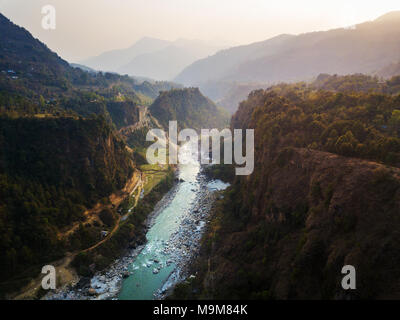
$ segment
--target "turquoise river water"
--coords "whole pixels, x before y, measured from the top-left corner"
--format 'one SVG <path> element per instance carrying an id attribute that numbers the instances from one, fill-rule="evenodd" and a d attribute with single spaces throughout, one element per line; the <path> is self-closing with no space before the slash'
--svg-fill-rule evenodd
<path id="1" fill-rule="evenodd" d="M 225 189 L 228 185 L 220 181 L 214 181 L 205 185 L 200 176 L 201 167 L 196 155 L 189 143 L 180 148 L 179 152 L 180 160 L 184 164 L 179 164 L 178 177 L 181 182 L 177 185 L 174 193 L 156 216 L 146 236 L 147 242 L 144 248 L 137 256 L 129 267 L 130 275 L 128 278 L 124 279 L 122 285 L 118 298 L 122 300 L 143 300 L 154 299 L 156 294 L 160 292 L 165 284 L 172 281 L 172 278 L 179 276 L 179 268 L 178 264 L 180 257 L 177 248 L 180 244 L 173 241 L 173 236 L 182 231 L 182 223 L 190 224 L 189 216 L 199 198 L 199 194 L 206 188 L 209 193 L 218 190 Z M 199 225 L 193 230 L 199 230 L 205 223 L 205 221 L 195 221 Z M 191 233 L 187 232 L 186 235 L 187 241 L 192 244 Z M 188 225 L 193 229 L 194 225 Z"/>

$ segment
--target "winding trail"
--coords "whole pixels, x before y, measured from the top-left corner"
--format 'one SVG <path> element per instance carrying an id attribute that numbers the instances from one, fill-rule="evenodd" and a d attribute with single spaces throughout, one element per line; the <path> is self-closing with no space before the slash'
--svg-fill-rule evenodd
<path id="1" fill-rule="evenodd" d="M 113 194 L 109 197 L 110 203 L 106 205 L 99 203 L 93 208 L 89 210 L 86 210 L 84 214 L 88 217 L 85 221 L 86 224 L 98 219 L 98 215 L 102 210 L 107 209 L 117 208 L 126 197 L 129 196 L 139 188 L 139 195 L 144 185 L 144 173 L 136 169 L 132 177 L 128 181 L 123 189 Z M 110 239 L 120 226 L 123 221 L 121 221 L 123 217 L 118 216 L 118 219 L 114 227 L 105 238 L 90 247 L 86 249 L 68 253 L 61 259 L 48 263 L 56 268 L 57 275 L 57 279 L 60 279 L 62 284 L 70 283 L 79 278 L 75 271 L 69 266 L 77 254 L 93 250 Z M 42 275 L 40 274 L 35 278 L 18 293 L 11 295 L 11 298 L 17 300 L 26 299 L 30 299 L 35 296 L 35 294 L 41 285 Z M 58 234 L 59 238 L 67 237 L 77 230 L 80 224 L 78 222 L 66 231 Z M 138 204 L 139 197 L 136 197 L 134 207 Z M 132 212 L 128 212 L 124 217 L 130 215 Z M 37 269 L 41 269 L 41 266 L 37 266 Z"/>
<path id="2" fill-rule="evenodd" d="M 90 251 L 98 247 L 105 242 L 109 240 L 118 229 L 119 229 L 121 222 L 125 221 L 126 220 L 122 218 L 128 217 L 128 216 L 133 213 L 130 211 L 125 215 L 121 217 L 119 214 L 118 219 L 114 227 L 104 239 L 92 246 L 79 252 L 85 253 Z M 135 186 L 133 190 L 129 193 L 129 196 L 133 194 L 138 188 L 139 190 L 138 194 L 140 194 L 144 184 L 142 177 L 142 173 L 138 182 Z M 135 202 L 132 208 L 136 207 L 137 203 L 138 203 L 139 197 L 135 197 Z"/>

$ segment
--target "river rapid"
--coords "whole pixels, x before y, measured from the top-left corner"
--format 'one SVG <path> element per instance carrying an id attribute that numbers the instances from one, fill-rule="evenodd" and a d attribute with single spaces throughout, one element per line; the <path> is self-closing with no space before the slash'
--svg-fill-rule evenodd
<path id="1" fill-rule="evenodd" d="M 142 300 L 161 299 L 178 282 L 189 276 L 187 268 L 190 262 L 197 254 L 200 246 L 200 242 L 215 195 L 215 191 L 225 189 L 229 185 L 218 180 L 208 181 L 202 173 L 202 169 L 196 151 L 197 146 L 188 143 L 179 148 L 179 156 L 180 162 L 177 173 L 178 182 L 163 198 L 156 206 L 148 221 L 148 228 L 146 244 L 129 252 L 123 257 L 117 260 L 106 270 L 97 274 L 84 286 L 76 285 L 71 288 L 60 290 L 45 297 L 47 299 L 101 299 Z"/>

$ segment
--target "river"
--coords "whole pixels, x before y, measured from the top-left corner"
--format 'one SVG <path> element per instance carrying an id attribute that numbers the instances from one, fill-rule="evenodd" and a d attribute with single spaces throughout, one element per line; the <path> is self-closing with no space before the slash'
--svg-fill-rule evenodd
<path id="1" fill-rule="evenodd" d="M 183 269 L 198 248 L 200 239 L 211 202 L 210 196 L 213 191 L 223 189 L 228 186 L 220 181 L 214 181 L 206 184 L 205 178 L 201 175 L 201 167 L 193 145 L 186 144 L 179 149 L 180 162 L 178 172 L 179 184 L 165 207 L 156 215 L 147 235 L 147 244 L 137 257 L 129 268 L 132 274 L 123 281 L 121 290 L 118 297 L 123 300 L 147 300 L 161 297 L 166 290 L 180 280 Z"/>
<path id="2" fill-rule="evenodd" d="M 196 255 L 200 246 L 200 240 L 206 224 L 211 206 L 214 200 L 214 191 L 224 189 L 229 185 L 217 180 L 209 182 L 202 173 L 201 167 L 195 150 L 196 147 L 188 143 L 179 148 L 178 182 L 163 198 L 157 205 L 149 220 L 149 228 L 146 236 L 147 240 L 145 245 L 134 250 L 118 260 L 104 272 L 96 274 L 90 281 L 90 287 L 82 288 L 75 288 L 58 292 L 48 297 L 50 299 L 104 299 L 141 300 L 162 299 L 167 291 L 186 276 L 187 267 L 189 263 Z M 122 273 L 130 275 L 123 280 Z M 88 295 L 88 288 L 93 292 Z"/>

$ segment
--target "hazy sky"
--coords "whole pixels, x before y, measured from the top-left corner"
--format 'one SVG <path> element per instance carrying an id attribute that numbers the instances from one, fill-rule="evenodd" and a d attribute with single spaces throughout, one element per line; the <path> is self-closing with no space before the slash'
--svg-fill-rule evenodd
<path id="1" fill-rule="evenodd" d="M 400 0 L 239 0 L 0 0 L 0 12 L 17 24 L 24 27 L 68 61 L 75 62 L 107 50 L 128 47 L 143 36 L 155 37 L 168 40 L 174 40 L 178 38 L 197 39 L 212 41 L 223 41 L 230 44 L 245 44 L 266 39 L 282 33 L 295 34 L 348 26 L 365 21 L 374 19 L 387 12 L 400 9 Z M 41 7 L 48 4 L 53 5 L 57 11 L 57 28 L 53 31 L 47 31 L 41 28 Z"/>

